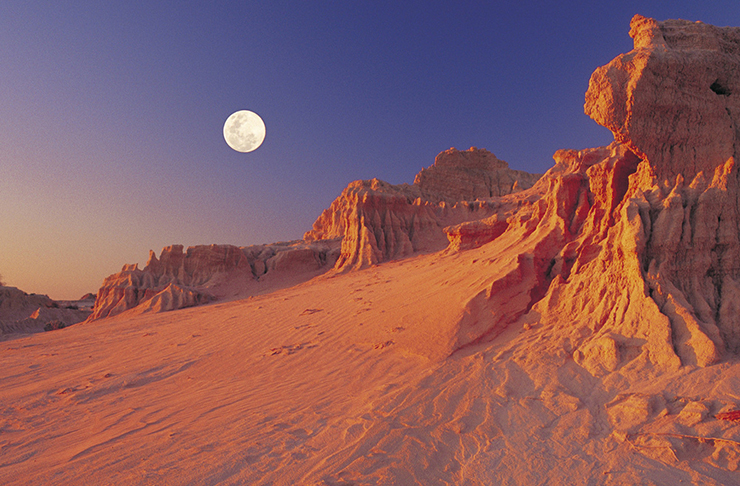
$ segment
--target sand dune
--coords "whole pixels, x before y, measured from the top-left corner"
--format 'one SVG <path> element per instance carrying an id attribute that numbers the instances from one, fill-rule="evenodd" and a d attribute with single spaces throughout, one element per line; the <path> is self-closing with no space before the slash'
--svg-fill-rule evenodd
<path id="1" fill-rule="evenodd" d="M 740 365 L 731 362 L 702 369 L 688 366 L 646 382 L 650 369 L 595 378 L 574 362 L 561 328 L 521 324 L 511 326 L 494 342 L 467 347 L 450 355 L 461 295 L 449 289 L 476 286 L 487 279 L 488 268 L 471 263 L 487 253 L 482 248 L 451 256 L 432 254 L 344 275 L 319 277 L 309 283 L 252 299 L 129 318 L 112 318 L 6 343 L 2 355 L 2 459 L 0 479 L 4 484 L 585 484 L 674 484 L 681 480 L 703 484 L 734 484 L 739 459 L 740 428 L 733 422 L 714 419 L 714 414 L 734 408 L 739 401 Z"/>

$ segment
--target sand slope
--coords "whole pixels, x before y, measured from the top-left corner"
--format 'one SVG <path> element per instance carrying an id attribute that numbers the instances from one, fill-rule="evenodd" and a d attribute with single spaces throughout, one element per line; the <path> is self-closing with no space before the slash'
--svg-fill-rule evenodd
<path id="1" fill-rule="evenodd" d="M 486 257 L 487 247 L 451 255 L 432 254 L 348 274 L 320 277 L 300 286 L 251 299 L 151 315 L 107 319 L 5 343 L 1 354 L 0 405 L 0 481 L 4 484 L 628 484 L 740 484 L 736 471 L 740 457 L 740 426 L 713 417 L 740 404 L 740 366 L 734 361 L 702 369 L 689 366 L 644 380 L 651 372 L 622 370 L 597 379 L 576 364 L 555 327 L 516 323 L 491 343 L 468 346 L 450 355 L 464 297 L 490 279 L 490 267 L 472 263 Z"/>

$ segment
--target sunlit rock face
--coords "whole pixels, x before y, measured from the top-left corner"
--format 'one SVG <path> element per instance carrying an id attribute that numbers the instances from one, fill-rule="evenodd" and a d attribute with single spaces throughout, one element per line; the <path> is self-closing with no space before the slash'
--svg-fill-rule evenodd
<path id="1" fill-rule="evenodd" d="M 707 174 L 737 155 L 740 117 L 740 28 L 723 28 L 696 22 L 673 20 L 662 22 L 636 15 L 632 20 L 630 34 L 634 40 L 634 49 L 593 72 L 586 95 L 585 110 L 593 119 L 613 132 L 616 140 L 625 144 L 642 159 L 647 160 L 656 178 L 673 182 L 678 174 L 690 183 L 699 172 Z"/>
<path id="2" fill-rule="evenodd" d="M 737 161 L 740 135 L 740 28 L 726 28 L 681 20 L 657 21 L 635 15 L 630 32 L 636 48 L 593 73 L 586 97 L 585 111 L 596 121 L 609 129 L 642 160 L 635 175 L 630 178 L 628 196 L 641 206 L 646 245 L 640 256 L 643 272 L 652 298 L 671 321 L 675 348 L 683 361 L 707 364 L 715 361 L 727 350 L 735 353 L 740 350 L 740 250 L 738 213 L 740 201 Z"/>
<path id="3" fill-rule="evenodd" d="M 494 335 L 508 323 L 521 319 L 554 324 L 564 319 L 575 361 L 596 375 L 648 363 L 671 368 L 681 363 L 704 366 L 717 362 L 724 354 L 740 352 L 740 183 L 737 166 L 740 102 L 740 30 L 678 20 L 660 22 L 637 15 L 632 21 L 630 34 L 635 40 L 635 49 L 594 72 L 586 96 L 585 112 L 614 133 L 616 141 L 608 147 L 578 151 L 560 151 L 555 154 L 556 164 L 529 193 L 541 199 L 516 211 L 503 231 L 500 216 L 447 229 L 452 247 L 464 236 L 478 246 L 488 233 L 504 254 L 516 253 L 516 267 L 489 292 L 484 311 L 476 310 L 477 336 Z M 510 289 L 516 288 L 528 298 L 514 298 Z M 483 317 L 491 324 L 480 328 Z"/>
<path id="4" fill-rule="evenodd" d="M 463 152 L 452 148 L 439 154 L 434 164 L 418 173 L 413 184 L 393 185 L 376 179 L 352 182 L 318 219 L 303 238 L 309 241 L 330 238 L 342 238 L 341 254 L 335 266 L 340 269 L 360 268 L 385 261 L 406 257 L 418 252 L 440 250 L 448 246 L 444 227 L 466 221 L 483 219 L 497 213 L 502 205 L 495 197 L 516 193 L 532 186 L 542 175 L 509 169 L 508 164 L 486 150 L 473 147 Z"/>
<path id="5" fill-rule="evenodd" d="M 440 153 L 432 166 L 423 169 L 415 176 L 414 185 L 418 187 L 422 198 L 431 202 L 443 201 L 454 204 L 459 201 L 469 201 L 507 195 L 533 186 L 542 175 L 510 169 L 507 163 L 498 159 L 494 154 L 484 149 L 472 148 L 463 152 L 452 148 Z"/>
<path id="6" fill-rule="evenodd" d="M 299 241 L 240 247 L 229 245 L 204 245 L 189 247 L 185 252 L 182 245 L 174 245 L 164 248 L 158 259 L 152 250 L 145 268 L 140 270 L 137 265 L 124 265 L 121 272 L 107 277 L 99 291 L 90 320 L 117 315 L 136 307 L 137 313 L 160 312 L 198 305 L 219 299 L 233 297 L 245 297 L 259 292 L 264 288 L 274 288 L 281 285 L 281 278 L 296 283 L 332 268 L 339 254 L 339 240 L 327 240 L 314 243 Z"/>

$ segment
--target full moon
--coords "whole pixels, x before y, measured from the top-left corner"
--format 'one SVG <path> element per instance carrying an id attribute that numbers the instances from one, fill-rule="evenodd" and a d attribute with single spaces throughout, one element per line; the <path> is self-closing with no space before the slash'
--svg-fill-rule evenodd
<path id="1" fill-rule="evenodd" d="M 266 132 L 265 125 L 261 117 L 252 111 L 245 110 L 241 110 L 234 113 L 228 117 L 224 125 L 223 130 L 224 139 L 229 146 L 236 151 L 244 153 L 255 151 L 261 145 L 264 140 Z"/>

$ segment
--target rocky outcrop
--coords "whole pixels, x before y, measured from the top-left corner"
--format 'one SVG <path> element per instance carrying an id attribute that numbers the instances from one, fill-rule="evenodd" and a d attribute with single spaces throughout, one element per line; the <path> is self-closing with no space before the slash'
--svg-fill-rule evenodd
<path id="1" fill-rule="evenodd" d="M 497 214 L 502 202 L 490 198 L 510 194 L 532 186 L 541 175 L 508 169 L 508 165 L 486 150 L 474 147 L 464 152 L 453 148 L 439 154 L 434 164 L 418 173 L 413 184 L 393 185 L 376 179 L 352 182 L 334 202 L 320 216 L 303 238 L 308 241 L 336 238 L 342 238 L 341 254 L 336 264 L 337 269 L 359 268 L 389 260 L 406 257 L 418 252 L 441 250 L 448 245 L 444 227 L 467 221 L 481 219 Z"/>
<path id="2" fill-rule="evenodd" d="M 470 201 L 507 195 L 533 186 L 543 174 L 534 174 L 510 169 L 507 163 L 498 159 L 495 155 L 484 149 L 473 147 L 466 151 L 459 151 L 453 148 L 440 153 L 432 166 L 423 169 L 415 176 L 414 185 L 418 187 L 422 199 L 433 202 L 444 201 L 450 204 L 460 201 Z"/>
<path id="3" fill-rule="evenodd" d="M 69 326 L 85 320 L 90 314 L 90 310 L 78 306 L 76 302 L 57 302 L 45 295 L 29 294 L 14 287 L 0 286 L 0 335 L 43 332 L 48 323 L 55 323 L 56 328 Z"/>
<path id="4" fill-rule="evenodd" d="M 632 19 L 630 34 L 634 40 L 634 51 L 619 56 L 607 65 L 596 70 L 591 78 L 586 96 L 585 111 L 598 123 L 610 129 L 617 141 L 625 144 L 641 159 L 649 161 L 650 174 L 664 181 L 674 182 L 678 174 L 689 183 L 700 172 L 712 171 L 737 155 L 737 143 L 740 132 L 740 28 L 722 28 L 697 22 L 674 20 L 661 22 L 637 15 Z"/>
<path id="5" fill-rule="evenodd" d="M 106 278 L 98 293 L 90 320 L 117 315 L 136 307 L 136 313 L 159 312 L 197 305 L 225 298 L 244 297 L 306 280 L 331 268 L 339 255 L 339 240 L 328 240 L 310 243 L 299 241 L 241 247 L 229 245 L 205 245 L 190 247 L 183 251 L 183 245 L 173 245 L 163 249 L 158 259 L 151 250 L 148 262 L 142 270 L 136 265 L 124 265 L 120 272 Z"/>
<path id="6" fill-rule="evenodd" d="M 586 96 L 585 113 L 614 132 L 615 142 L 608 147 L 578 151 L 560 151 L 555 154 L 556 165 L 528 193 L 538 201 L 521 207 L 507 219 L 505 230 L 499 217 L 447 229 L 452 244 L 465 239 L 477 247 L 488 239 L 494 258 L 507 271 L 493 282 L 487 293 L 471 300 L 467 316 L 460 324 L 460 345 L 493 337 L 515 320 L 550 325 L 569 335 L 568 344 L 576 361 L 595 375 L 647 363 L 670 368 L 683 364 L 707 366 L 740 349 L 740 173 L 737 167 L 740 65 L 740 30 L 683 21 L 659 22 L 636 15 L 630 26 L 636 48 L 594 72 Z"/>
<path id="7" fill-rule="evenodd" d="M 539 176 L 509 169 L 508 165 L 486 150 L 473 148 L 467 151 L 448 150 L 438 155 L 434 165 L 421 171 L 413 184 L 392 185 L 376 179 L 351 183 L 314 224 L 302 241 L 245 247 L 218 245 L 189 247 L 185 253 L 181 244 L 163 248 L 159 259 L 152 251 L 145 267 L 140 270 L 137 265 L 125 265 L 119 273 L 106 278 L 97 295 L 91 320 L 117 315 L 135 308 L 137 312 L 158 312 L 196 305 L 228 297 L 243 297 L 305 280 L 334 267 L 339 269 L 360 268 L 387 260 L 406 257 L 418 252 L 439 250 L 447 247 L 446 226 L 496 215 L 501 203 L 489 198 L 515 192 L 531 186 Z"/>
<path id="8" fill-rule="evenodd" d="M 671 322 L 676 350 L 684 362 L 707 364 L 717 361 L 725 351 L 740 351 L 739 283 L 740 279 L 740 181 L 736 162 L 740 149 L 740 28 L 724 28 L 680 20 L 660 22 L 639 16 L 632 19 L 630 35 L 635 39 L 635 49 L 594 73 L 586 97 L 586 112 L 609 129 L 642 160 L 626 194 L 642 208 L 646 236 L 641 262 L 651 296 Z M 626 76 L 627 82 L 618 84 L 612 80 Z M 617 108 L 617 101 L 622 101 L 623 109 Z"/>

